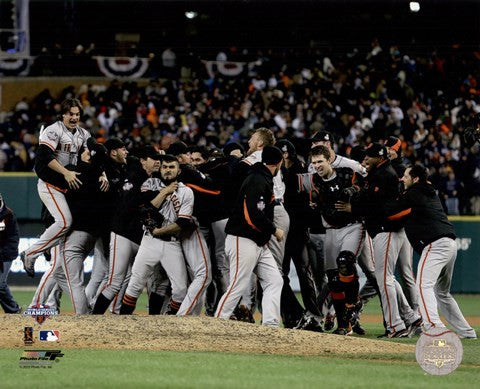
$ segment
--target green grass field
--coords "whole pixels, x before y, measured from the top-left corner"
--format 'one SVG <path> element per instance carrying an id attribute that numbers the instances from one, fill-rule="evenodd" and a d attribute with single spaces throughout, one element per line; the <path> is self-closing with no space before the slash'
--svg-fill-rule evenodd
<path id="1" fill-rule="evenodd" d="M 74 350 L 63 349 L 65 356 L 50 369 L 21 369 L 18 364 L 22 350 L 0 349 L 0 388 L 34 387 L 105 387 L 142 388 L 146 387 L 209 388 L 305 388 L 322 387 L 345 388 L 470 388 L 479 387 L 480 369 L 480 340 L 463 340 L 464 356 L 461 366 L 449 376 L 432 376 L 427 374 L 417 365 L 414 355 L 405 354 L 401 355 L 383 354 L 380 348 L 377 353 L 368 355 L 346 355 L 342 358 L 325 356 L 315 357 L 301 357 L 240 354 L 159 352 L 147 351 Z M 466 316 L 480 316 L 480 295 L 456 295 L 457 301 Z M 383 330 L 381 323 L 375 324 L 366 323 L 367 338 L 375 339 Z M 14 295 L 24 308 L 28 305 L 33 292 L 14 291 Z M 379 314 L 378 302 L 374 299 L 365 310 L 365 314 Z M 64 297 L 62 301 L 62 313 L 71 311 L 70 302 Z M 138 305 L 139 311 L 145 311 L 146 301 L 143 296 Z M 395 342 L 415 344 L 418 339 L 402 339 Z M 479 333 L 480 327 L 474 326 Z"/>

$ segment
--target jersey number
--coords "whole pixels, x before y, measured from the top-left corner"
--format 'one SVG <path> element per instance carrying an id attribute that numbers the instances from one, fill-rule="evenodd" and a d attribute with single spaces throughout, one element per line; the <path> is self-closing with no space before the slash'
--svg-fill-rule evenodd
<path id="1" fill-rule="evenodd" d="M 63 147 L 63 151 L 68 152 L 70 152 L 71 148 L 71 144 L 64 144 Z"/>

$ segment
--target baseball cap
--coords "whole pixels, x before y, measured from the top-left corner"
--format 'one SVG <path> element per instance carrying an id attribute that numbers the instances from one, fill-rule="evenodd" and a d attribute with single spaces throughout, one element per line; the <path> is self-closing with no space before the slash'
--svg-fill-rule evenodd
<path id="1" fill-rule="evenodd" d="M 321 130 L 312 135 L 314 136 L 312 136 L 310 139 L 312 141 L 329 141 L 333 143 L 333 137 L 331 133 L 327 131 Z"/>
<path id="2" fill-rule="evenodd" d="M 384 145 L 383 145 L 379 143 L 371 143 L 370 145 L 365 148 L 365 155 L 369 157 L 386 158 L 387 156 L 387 151 Z"/>
<path id="3" fill-rule="evenodd" d="M 139 158 L 144 159 L 150 158 L 156 160 L 161 160 L 162 156 L 162 155 L 158 153 L 156 149 L 153 146 L 149 145 L 145 145 L 140 149 L 138 150 L 137 155 Z"/>
<path id="4" fill-rule="evenodd" d="M 181 141 L 179 141 L 172 143 L 168 148 L 166 152 L 166 153 L 172 155 L 177 156 L 181 154 L 186 154 L 188 153 L 188 149 L 187 145 L 183 142 Z"/>
<path id="5" fill-rule="evenodd" d="M 104 145 L 108 152 L 109 154 L 110 152 L 110 151 L 118 149 L 125 147 L 125 144 L 121 139 L 117 138 L 113 137 L 115 138 L 110 138 L 104 142 Z"/>
<path id="6" fill-rule="evenodd" d="M 100 162 L 104 160 L 106 158 L 107 154 L 107 150 L 104 145 L 103 145 L 99 143 L 92 137 L 91 137 L 87 139 L 87 147 L 90 152 L 90 155 L 93 160 Z"/>
<path id="7" fill-rule="evenodd" d="M 361 163 L 364 160 L 365 156 L 365 149 L 361 146 L 355 146 L 351 149 L 350 154 L 350 158 L 356 161 Z"/>
<path id="8" fill-rule="evenodd" d="M 224 146 L 223 151 L 224 155 L 228 157 L 232 151 L 239 149 L 244 155 L 244 150 L 243 146 L 236 142 L 231 142 Z"/>
<path id="9" fill-rule="evenodd" d="M 275 146 L 279 148 L 282 152 L 288 152 L 290 156 L 294 156 L 296 155 L 296 151 L 295 147 L 289 140 L 285 139 L 279 139 L 275 144 Z"/>
<path id="10" fill-rule="evenodd" d="M 400 139 L 396 137 L 392 136 L 391 136 L 385 141 L 384 145 L 392 149 L 398 153 L 401 151 L 401 145 L 402 143 Z"/>
<path id="11" fill-rule="evenodd" d="M 282 152 L 278 147 L 272 146 L 265 146 L 262 151 L 262 162 L 268 165 L 275 165 L 279 163 L 279 162 L 283 160 L 283 156 Z"/>

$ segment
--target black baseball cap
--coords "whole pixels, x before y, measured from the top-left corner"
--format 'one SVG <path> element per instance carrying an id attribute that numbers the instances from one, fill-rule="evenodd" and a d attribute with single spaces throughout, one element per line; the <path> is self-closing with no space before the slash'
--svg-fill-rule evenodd
<path id="1" fill-rule="evenodd" d="M 224 146 L 223 151 L 224 155 L 228 157 L 231 153 L 231 152 L 235 150 L 240 150 L 244 155 L 244 150 L 243 146 L 236 142 L 231 142 Z"/>
<path id="2" fill-rule="evenodd" d="M 385 146 L 379 143 L 371 143 L 370 145 L 365 148 L 365 155 L 369 157 L 383 158 L 387 158 L 387 151 Z"/>
<path id="3" fill-rule="evenodd" d="M 391 136 L 384 142 L 385 146 L 390 148 L 399 153 L 401 152 L 401 147 L 402 143 L 400 139 L 396 137 L 392 136 Z"/>
<path id="4" fill-rule="evenodd" d="M 330 132 L 322 130 L 321 130 L 312 135 L 314 136 L 312 136 L 310 139 L 312 141 L 329 141 L 333 143 L 334 140 L 332 135 Z"/>
<path id="5" fill-rule="evenodd" d="M 108 152 L 109 153 L 113 150 L 119 149 L 125 147 L 125 143 L 120 139 L 115 137 L 114 138 L 110 138 L 105 141 L 104 144 L 104 145 Z"/>
<path id="6" fill-rule="evenodd" d="M 107 150 L 104 145 L 99 143 L 92 137 L 91 137 L 87 139 L 87 147 L 90 152 L 90 155 L 92 159 L 99 162 L 104 161 L 107 155 Z"/>
<path id="7" fill-rule="evenodd" d="M 279 139 L 275 144 L 275 146 L 279 148 L 282 152 L 288 152 L 291 157 L 292 155 L 292 157 L 296 155 L 296 151 L 295 147 L 289 140 L 285 139 Z"/>
<path id="8" fill-rule="evenodd" d="M 278 147 L 272 146 L 265 146 L 262 150 L 262 162 L 268 165 L 275 165 L 279 163 L 279 162 L 283 160 L 283 156 L 282 152 Z"/>
<path id="9" fill-rule="evenodd" d="M 351 149 L 350 154 L 350 158 L 356 161 L 361 163 L 364 160 L 365 156 L 365 149 L 361 146 L 355 146 Z"/>
<path id="10" fill-rule="evenodd" d="M 177 156 L 181 154 L 187 154 L 189 151 L 188 147 L 185 143 L 181 141 L 179 141 L 172 143 L 168 148 L 166 152 L 166 153 L 172 155 Z"/>
<path id="11" fill-rule="evenodd" d="M 144 159 L 150 158 L 156 160 L 161 160 L 162 156 L 154 147 L 150 145 L 147 145 L 142 147 L 142 148 L 138 150 L 137 155 L 139 158 Z"/>

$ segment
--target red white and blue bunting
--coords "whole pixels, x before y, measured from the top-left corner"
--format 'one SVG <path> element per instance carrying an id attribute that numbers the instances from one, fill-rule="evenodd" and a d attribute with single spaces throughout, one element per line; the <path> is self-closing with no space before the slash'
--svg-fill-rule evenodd
<path id="1" fill-rule="evenodd" d="M 7 58 L 5 59 L 0 59 L 0 74 L 3 76 L 25 76 L 29 74 L 30 68 L 34 58 Z"/>
<path id="2" fill-rule="evenodd" d="M 249 63 L 243 62 L 219 61 L 209 61 L 201 60 L 204 64 L 209 75 L 213 78 L 217 72 L 225 76 L 234 77 L 239 75 L 245 70 L 245 66 Z"/>
<path id="3" fill-rule="evenodd" d="M 111 57 L 95 56 L 99 70 L 107 77 L 112 78 L 141 78 L 146 72 L 149 66 L 148 58 L 128 57 Z"/>

